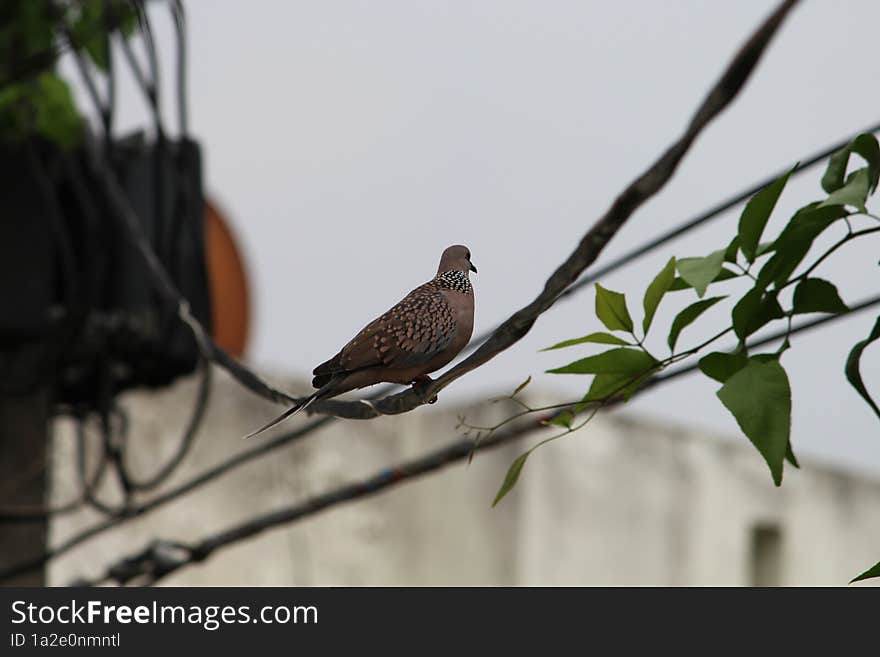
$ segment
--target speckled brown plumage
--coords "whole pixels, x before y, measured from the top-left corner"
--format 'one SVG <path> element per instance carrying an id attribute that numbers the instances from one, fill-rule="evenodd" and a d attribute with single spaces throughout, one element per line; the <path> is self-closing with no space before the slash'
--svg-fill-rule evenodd
<path id="1" fill-rule="evenodd" d="M 443 288 L 436 279 L 417 287 L 396 305 L 364 328 L 332 359 L 314 369 L 313 387 L 319 388 L 327 384 L 333 376 L 343 372 L 378 366 L 397 369 L 409 368 L 421 365 L 449 346 L 458 331 L 455 313 L 443 292 Z"/>
<path id="2" fill-rule="evenodd" d="M 449 363 L 466 345 L 473 333 L 474 295 L 468 272 L 477 270 L 470 261 L 470 251 L 465 246 L 455 245 L 444 250 L 435 278 L 416 288 L 389 310 L 366 326 L 333 357 L 315 368 L 312 385 L 319 390 L 252 435 L 256 435 L 309 405 L 313 401 L 332 397 L 348 391 L 383 382 L 409 384 L 427 380 L 427 375 Z"/>

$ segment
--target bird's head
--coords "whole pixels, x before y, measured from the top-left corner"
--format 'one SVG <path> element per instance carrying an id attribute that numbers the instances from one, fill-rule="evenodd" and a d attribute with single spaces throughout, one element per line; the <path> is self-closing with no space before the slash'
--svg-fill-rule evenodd
<path id="1" fill-rule="evenodd" d="M 438 273 L 455 270 L 467 272 L 470 271 L 477 272 L 477 268 L 472 264 L 470 251 L 466 246 L 460 245 L 454 245 L 445 249 L 441 257 L 438 269 Z"/>

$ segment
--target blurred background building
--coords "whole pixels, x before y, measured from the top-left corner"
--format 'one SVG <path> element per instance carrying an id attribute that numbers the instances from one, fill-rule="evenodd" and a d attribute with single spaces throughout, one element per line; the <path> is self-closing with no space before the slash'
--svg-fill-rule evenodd
<path id="1" fill-rule="evenodd" d="M 494 509 L 489 506 L 508 466 L 537 436 L 477 455 L 469 466 L 459 462 L 435 473 L 271 531 L 231 547 L 162 581 L 175 585 L 843 585 L 875 559 L 880 537 L 880 480 L 803 459 L 800 471 L 787 466 L 784 485 L 775 489 L 761 457 L 745 438 L 721 437 L 623 410 L 600 415 L 587 427 L 531 455 L 517 487 Z M 498 422 L 513 411 L 505 405 L 476 403 L 466 407 L 427 407 L 401 416 L 334 423 L 303 441 L 276 451 L 144 517 L 129 522 L 86 543 L 50 563 L 47 580 L 54 586 L 100 575 L 108 565 L 140 550 L 156 538 L 190 542 L 249 518 L 366 477 L 454 439 L 460 413 L 471 423 Z M 225 376 L 218 376 L 212 401 L 190 456 L 160 492 L 227 458 L 234 451 L 254 447 L 238 438 L 262 423 L 278 409 L 254 397 Z M 127 395 L 135 444 L 132 471 L 147 474 L 171 454 L 188 416 L 195 386 L 189 380 L 161 393 Z M 71 426 L 58 426 L 52 448 L 51 497 L 56 504 L 77 494 Z M 50 542 L 56 544 L 101 518 L 92 510 L 57 517 L 50 523 Z M 97 492 L 112 504 L 115 481 Z M 299 419 L 277 429 L 275 434 L 295 428 Z"/>

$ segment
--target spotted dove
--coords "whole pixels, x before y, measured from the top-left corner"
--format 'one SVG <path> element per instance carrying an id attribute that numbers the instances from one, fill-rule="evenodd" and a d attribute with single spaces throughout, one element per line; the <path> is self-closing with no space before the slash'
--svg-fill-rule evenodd
<path id="1" fill-rule="evenodd" d="M 428 374 L 445 366 L 466 346 L 472 334 L 474 311 L 474 295 L 468 272 L 477 270 L 470 260 L 470 251 L 466 246 L 455 245 L 443 250 L 436 276 L 432 280 L 416 288 L 389 310 L 366 326 L 333 357 L 314 368 L 312 384 L 317 390 L 265 426 L 246 437 L 252 437 L 276 425 L 317 400 L 327 399 L 349 391 L 383 382 L 416 385 L 430 382 Z"/>

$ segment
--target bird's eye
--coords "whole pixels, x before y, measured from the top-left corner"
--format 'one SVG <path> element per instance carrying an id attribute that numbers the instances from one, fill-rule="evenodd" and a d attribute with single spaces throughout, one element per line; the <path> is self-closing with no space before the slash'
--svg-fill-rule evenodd
<path id="1" fill-rule="evenodd" d="M 469 261 L 471 257 L 471 254 L 469 250 L 467 251 L 466 252 L 466 257 Z"/>

